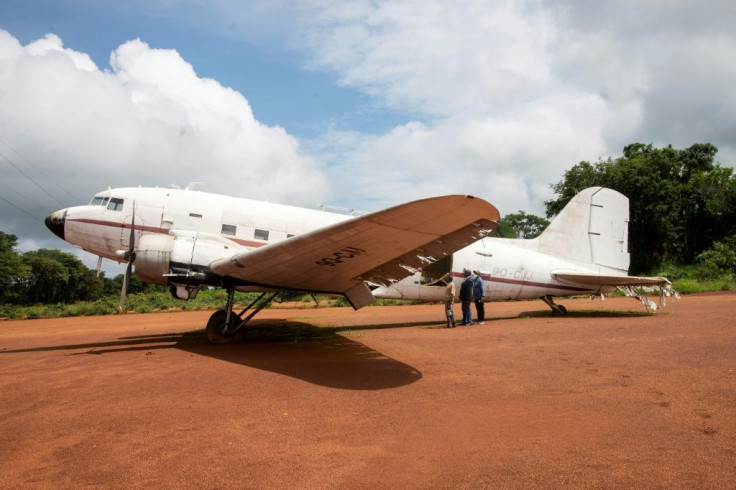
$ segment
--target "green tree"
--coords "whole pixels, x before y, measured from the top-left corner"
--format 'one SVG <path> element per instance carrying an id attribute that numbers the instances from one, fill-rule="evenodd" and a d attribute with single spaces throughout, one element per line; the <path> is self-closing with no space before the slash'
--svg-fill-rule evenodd
<path id="1" fill-rule="evenodd" d="M 5 233 L 0 230 L 0 303 L 15 303 L 18 297 L 18 290 L 20 283 L 26 279 L 30 271 L 23 261 L 20 255 L 16 252 L 17 238 L 15 235 Z"/>
<path id="2" fill-rule="evenodd" d="M 103 289 L 103 280 L 97 277 L 93 270 L 88 269 L 75 255 L 58 250 L 41 249 L 24 253 L 22 257 L 23 261 L 30 270 L 28 277 L 22 283 L 22 300 L 26 303 L 55 303 L 60 302 L 69 303 L 81 300 L 98 299 Z"/>
<path id="3" fill-rule="evenodd" d="M 672 147 L 655 148 L 650 144 L 634 143 L 625 147 L 622 158 L 602 160 L 596 163 L 581 162 L 566 171 L 561 181 L 551 186 L 558 198 L 545 202 L 548 217 L 557 214 L 578 191 L 591 186 L 602 186 L 615 189 L 630 199 L 630 229 L 629 239 L 631 258 L 630 270 L 634 273 L 650 271 L 665 260 L 691 264 L 698 254 L 710 247 L 712 243 L 736 231 L 736 179 L 731 168 L 725 168 L 713 161 L 718 148 L 708 143 L 695 144 L 681 151 Z"/>
<path id="4" fill-rule="evenodd" d="M 127 292 L 129 294 L 143 293 L 164 292 L 168 292 L 168 287 L 160 285 L 148 283 L 138 280 L 132 273 Z M 120 294 L 124 277 L 123 274 L 119 274 L 112 278 L 105 280 L 104 293 L 106 295 L 112 296 Z"/>
<path id="5" fill-rule="evenodd" d="M 508 238 L 521 238 L 530 239 L 539 236 L 549 224 L 549 220 L 532 214 L 528 214 L 523 211 L 518 211 L 520 212 L 508 214 L 499 220 L 499 235 Z"/>
<path id="6" fill-rule="evenodd" d="M 712 247 L 697 256 L 698 269 L 700 277 L 710 278 L 717 277 L 724 273 L 736 273 L 736 234 L 727 237 L 722 241 L 715 242 Z"/>

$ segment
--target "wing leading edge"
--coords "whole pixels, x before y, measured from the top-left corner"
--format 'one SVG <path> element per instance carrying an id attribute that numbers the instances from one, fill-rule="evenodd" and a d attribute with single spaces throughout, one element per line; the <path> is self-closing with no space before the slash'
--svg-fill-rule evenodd
<path id="1" fill-rule="evenodd" d="M 374 302 L 368 284 L 387 286 L 412 274 L 418 269 L 457 251 L 480 238 L 482 230 L 496 229 L 499 216 L 498 210 L 488 202 L 471 196 L 452 195 L 414 201 L 322 228 L 284 241 L 215 261 L 209 266 L 213 273 L 269 288 L 345 295 L 355 309 Z"/>

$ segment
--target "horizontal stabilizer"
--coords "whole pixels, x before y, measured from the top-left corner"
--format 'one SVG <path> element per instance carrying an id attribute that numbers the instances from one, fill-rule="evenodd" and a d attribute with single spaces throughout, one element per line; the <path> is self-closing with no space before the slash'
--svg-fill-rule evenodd
<path id="1" fill-rule="evenodd" d="M 624 276 L 612 275 L 605 275 L 593 274 L 585 272 L 559 270 L 552 271 L 552 275 L 557 279 L 561 281 L 590 286 L 613 286 L 617 287 L 624 286 L 670 286 L 671 282 L 667 278 L 661 277 Z"/>

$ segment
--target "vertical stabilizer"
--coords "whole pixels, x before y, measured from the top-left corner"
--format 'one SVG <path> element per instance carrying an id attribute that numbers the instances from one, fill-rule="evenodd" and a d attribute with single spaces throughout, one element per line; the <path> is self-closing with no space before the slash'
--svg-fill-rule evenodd
<path id="1" fill-rule="evenodd" d="M 628 198 L 616 191 L 601 187 L 592 187 L 581 191 L 572 199 L 539 237 L 539 251 L 571 260 L 620 270 L 626 272 L 629 266 L 628 239 L 629 207 Z"/>

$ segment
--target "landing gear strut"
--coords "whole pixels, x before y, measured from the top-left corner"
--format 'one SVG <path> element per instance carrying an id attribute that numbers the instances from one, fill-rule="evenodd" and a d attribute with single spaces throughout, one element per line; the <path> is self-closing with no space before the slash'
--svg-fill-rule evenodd
<path id="1" fill-rule="evenodd" d="M 242 341 L 245 334 L 245 325 L 262 309 L 272 302 L 278 293 L 263 293 L 238 314 L 232 310 L 234 299 L 234 289 L 229 287 L 226 305 L 224 309 L 216 311 L 209 319 L 205 330 L 205 338 L 207 343 L 224 343 L 238 341 Z M 245 319 L 243 316 L 247 311 L 255 307 L 255 308 Z"/>
<path id="2" fill-rule="evenodd" d="M 552 296 L 548 295 L 540 298 L 550 307 L 555 315 L 567 315 L 567 309 L 562 305 L 555 304 Z"/>

